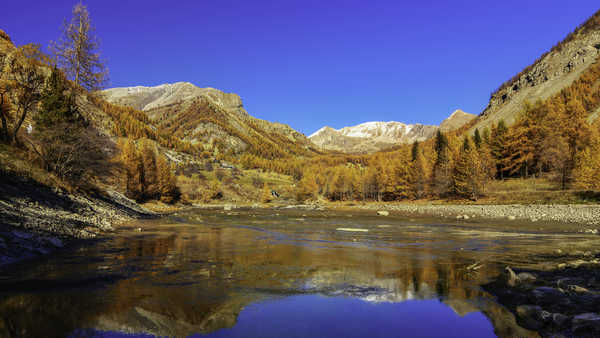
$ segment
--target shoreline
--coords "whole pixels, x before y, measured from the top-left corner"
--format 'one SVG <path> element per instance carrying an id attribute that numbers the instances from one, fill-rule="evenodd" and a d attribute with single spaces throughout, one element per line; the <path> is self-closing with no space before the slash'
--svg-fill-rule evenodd
<path id="1" fill-rule="evenodd" d="M 73 194 L 48 187 L 26 178 L 11 175 L 0 179 L 0 269 L 27 260 L 47 255 L 76 243 L 101 237 L 114 230 L 114 225 L 125 221 L 147 217 L 156 217 L 158 214 L 141 207 L 118 192 L 108 191 L 104 194 Z"/>
<path id="2" fill-rule="evenodd" d="M 485 204 L 480 205 L 468 204 L 463 205 L 459 204 L 383 204 L 371 204 L 348 206 L 341 206 L 337 208 L 353 208 L 365 210 L 396 212 L 414 215 L 424 215 L 457 220 L 481 219 L 492 220 L 516 221 L 532 223 L 545 222 L 556 222 L 574 224 L 591 227 L 585 229 L 592 233 L 599 233 L 600 221 L 600 205 L 576 204 L 561 204 L 553 205 L 539 204 L 531 205 L 509 204 Z"/>

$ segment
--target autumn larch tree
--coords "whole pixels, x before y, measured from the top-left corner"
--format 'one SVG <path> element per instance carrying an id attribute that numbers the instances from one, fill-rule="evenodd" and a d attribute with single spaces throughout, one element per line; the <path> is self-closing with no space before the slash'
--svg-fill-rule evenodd
<path id="1" fill-rule="evenodd" d="M 98 90 L 103 88 L 108 80 L 108 72 L 102 60 L 98 51 L 99 47 L 99 41 L 95 34 L 95 30 L 92 24 L 87 7 L 80 2 L 73 7 L 71 22 L 63 21 L 62 34 L 58 42 L 51 42 L 51 48 L 54 53 L 60 68 L 77 84 L 88 90 Z"/>
<path id="2" fill-rule="evenodd" d="M 432 185 L 433 192 L 437 195 L 442 197 L 449 193 L 452 181 L 452 174 L 448 141 L 445 135 L 438 130 L 435 140 L 435 145 L 436 159 L 433 170 Z"/>

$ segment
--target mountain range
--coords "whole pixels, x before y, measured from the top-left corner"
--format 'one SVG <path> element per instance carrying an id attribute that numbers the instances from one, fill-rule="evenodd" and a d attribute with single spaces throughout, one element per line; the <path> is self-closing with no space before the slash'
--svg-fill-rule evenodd
<path id="1" fill-rule="evenodd" d="M 367 122 L 354 126 L 341 128 L 337 130 L 327 126 L 320 129 L 308 137 L 316 145 L 325 150 L 336 151 L 350 153 L 370 153 L 392 147 L 397 145 L 424 141 L 434 136 L 438 130 L 445 132 L 457 129 L 473 120 L 476 116 L 465 112 L 461 110 L 456 110 L 438 126 L 433 125 L 413 124 L 406 124 L 394 121 L 386 122 Z"/>
<path id="2" fill-rule="evenodd" d="M 135 108 L 143 111 L 158 128 L 180 139 L 201 147 L 206 151 L 215 155 L 222 154 L 238 154 L 247 152 L 261 157 L 272 158 L 290 155 L 309 155 L 317 151 L 305 135 L 284 124 L 270 122 L 252 117 L 245 110 L 241 99 L 237 94 L 228 93 L 212 88 L 200 88 L 188 82 L 179 82 L 151 87 L 140 86 L 108 89 L 103 91 L 104 98 L 111 103 Z"/>

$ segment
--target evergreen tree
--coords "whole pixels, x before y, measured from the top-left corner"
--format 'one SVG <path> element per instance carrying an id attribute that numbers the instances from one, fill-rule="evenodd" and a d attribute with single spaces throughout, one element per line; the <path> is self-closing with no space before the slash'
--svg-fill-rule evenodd
<path id="1" fill-rule="evenodd" d="M 94 164 L 102 160 L 103 154 L 93 143 L 93 134 L 87 131 L 85 121 L 80 116 L 71 91 L 67 89 L 67 81 L 58 69 L 54 68 L 41 95 L 39 112 L 34 117 L 35 126 L 33 135 L 37 144 L 34 148 L 41 160 L 45 169 L 54 173 L 61 178 L 73 181 L 78 181 L 92 171 Z"/>
<path id="2" fill-rule="evenodd" d="M 78 116 L 78 111 L 73 98 L 72 93 L 65 93 L 67 90 L 66 85 L 66 81 L 56 67 L 54 67 L 45 87 L 42 92 L 40 103 L 40 108 L 39 113 L 34 116 L 35 126 L 38 131 L 43 132 L 56 127 L 59 123 L 71 123 L 75 122 Z"/>

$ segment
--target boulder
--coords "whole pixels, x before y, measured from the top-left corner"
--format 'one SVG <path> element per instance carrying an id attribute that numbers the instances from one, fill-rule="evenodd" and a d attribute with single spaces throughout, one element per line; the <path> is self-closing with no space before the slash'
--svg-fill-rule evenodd
<path id="1" fill-rule="evenodd" d="M 515 272 L 508 266 L 507 266 L 504 271 L 504 272 L 501 277 L 504 282 L 504 283 L 510 287 L 516 287 L 519 283 L 519 279 Z"/>
<path id="2" fill-rule="evenodd" d="M 563 327 L 568 320 L 570 318 L 560 313 L 553 313 L 552 316 L 552 323 L 558 327 Z"/>
<path id="3" fill-rule="evenodd" d="M 389 216 L 389 212 L 387 211 L 377 211 L 377 215 L 380 216 Z"/>
<path id="4" fill-rule="evenodd" d="M 600 333 L 600 315 L 595 313 L 585 313 L 574 316 L 572 319 L 572 326 L 574 331 L 580 333 Z"/>
<path id="5" fill-rule="evenodd" d="M 538 329 L 544 326 L 540 319 L 540 315 L 543 311 L 540 306 L 532 305 L 521 305 L 516 307 L 516 313 L 518 317 L 525 327 L 532 329 Z"/>

